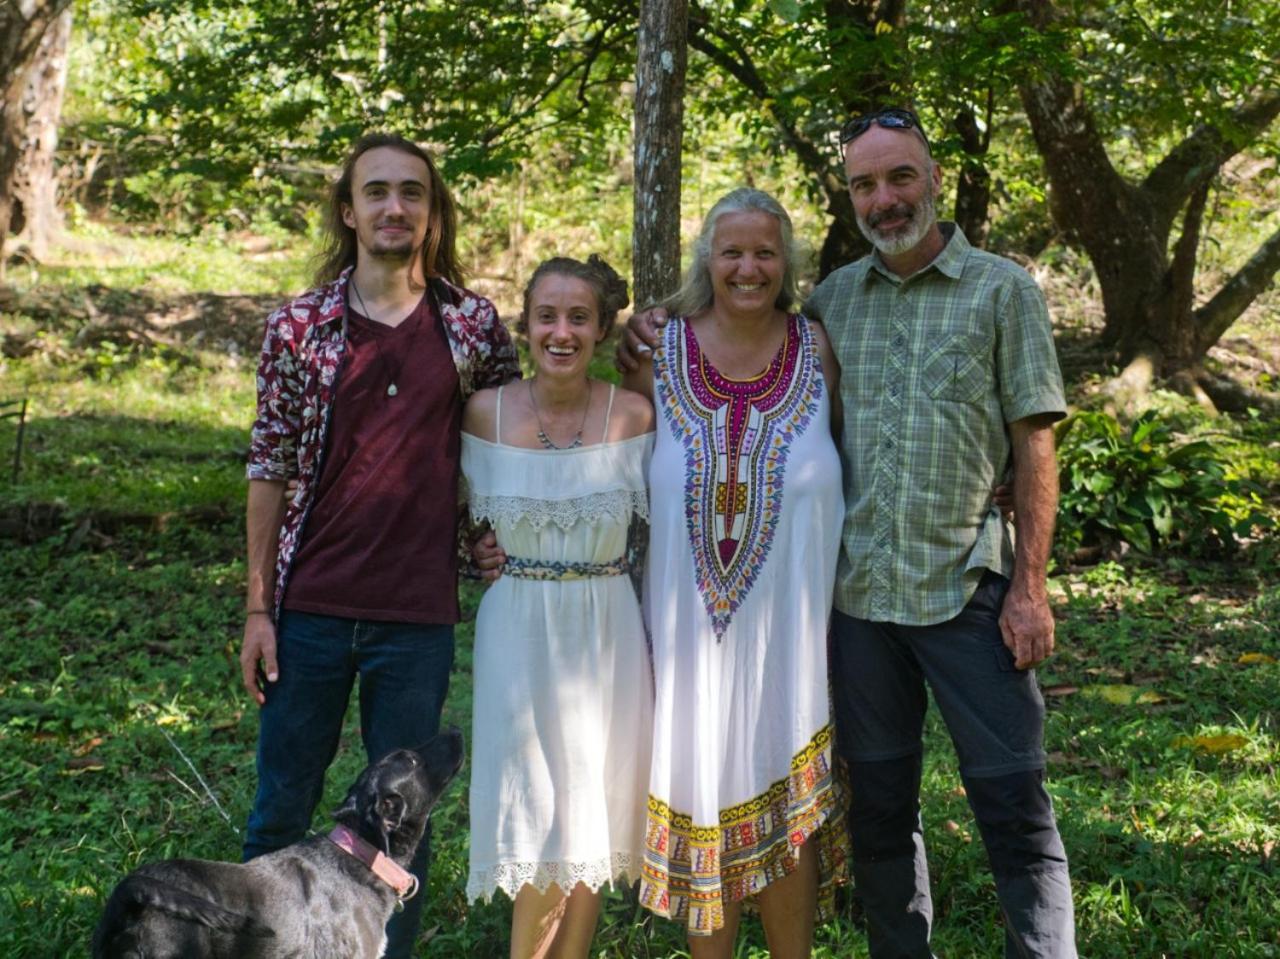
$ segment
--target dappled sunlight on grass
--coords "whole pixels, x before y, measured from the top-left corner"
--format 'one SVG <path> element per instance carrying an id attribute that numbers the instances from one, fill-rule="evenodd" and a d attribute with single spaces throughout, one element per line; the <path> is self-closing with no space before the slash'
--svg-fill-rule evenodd
<path id="1" fill-rule="evenodd" d="M 145 288 L 152 292 L 170 294 L 209 292 L 224 294 L 249 294 L 304 290 L 308 285 L 315 243 L 310 237 L 281 235 L 269 239 L 211 231 L 190 239 L 142 233 L 89 222 L 64 234 L 44 264 L 17 266 L 9 271 L 8 281 L 22 291 L 59 286 L 78 288 L 95 284 L 118 289 Z"/>

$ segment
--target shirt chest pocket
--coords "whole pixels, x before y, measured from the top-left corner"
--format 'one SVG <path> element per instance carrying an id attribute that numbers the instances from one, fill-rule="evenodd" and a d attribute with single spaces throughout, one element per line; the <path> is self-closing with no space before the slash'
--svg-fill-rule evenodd
<path id="1" fill-rule="evenodd" d="M 975 404 L 980 403 L 988 391 L 991 379 L 990 370 L 992 362 L 991 347 L 988 341 L 980 335 L 961 333 L 947 337 L 927 355 L 922 371 L 922 385 L 932 399 Z"/>

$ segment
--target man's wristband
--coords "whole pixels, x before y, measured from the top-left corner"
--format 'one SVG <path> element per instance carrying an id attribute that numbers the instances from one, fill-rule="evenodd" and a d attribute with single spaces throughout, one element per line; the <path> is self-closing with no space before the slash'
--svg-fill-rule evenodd
<path id="1" fill-rule="evenodd" d="M 270 611 L 264 607 L 260 609 L 251 609 L 246 611 L 246 616 L 259 615 L 269 615 Z"/>

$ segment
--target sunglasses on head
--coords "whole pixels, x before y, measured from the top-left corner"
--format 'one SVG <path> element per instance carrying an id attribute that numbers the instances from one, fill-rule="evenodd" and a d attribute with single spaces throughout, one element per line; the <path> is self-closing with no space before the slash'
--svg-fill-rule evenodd
<path id="1" fill-rule="evenodd" d="M 890 108 L 859 115 L 848 120 L 841 128 L 839 142 L 842 147 L 863 134 L 874 124 L 887 129 L 917 130 L 929 149 L 929 142 L 919 119 L 913 111 L 899 108 Z"/>

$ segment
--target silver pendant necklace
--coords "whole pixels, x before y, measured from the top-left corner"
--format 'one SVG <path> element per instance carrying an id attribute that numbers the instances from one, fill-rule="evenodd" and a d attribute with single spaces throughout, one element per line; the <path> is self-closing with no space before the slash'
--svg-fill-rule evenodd
<path id="1" fill-rule="evenodd" d="M 570 442 L 562 447 L 553 443 L 546 432 L 540 413 L 534 389 L 535 378 L 529 381 L 529 390 L 531 402 L 539 428 L 536 437 L 544 448 L 550 450 L 566 450 L 578 448 L 582 445 L 583 432 L 591 401 L 591 386 L 588 382 L 586 402 L 580 424 L 575 434 Z"/>
<path id="2" fill-rule="evenodd" d="M 374 332 L 373 339 L 380 366 L 382 367 L 388 378 L 388 385 L 385 392 L 388 397 L 395 397 L 398 393 L 398 388 L 396 382 L 398 378 L 399 368 L 393 373 L 381 349 L 380 338 Z M 350 280 L 349 285 L 354 292 L 363 315 L 372 322 L 377 322 L 367 307 L 359 290 L 354 281 Z"/>

